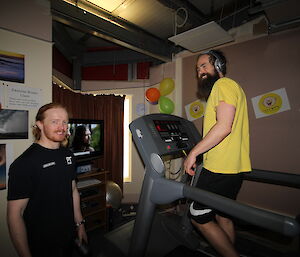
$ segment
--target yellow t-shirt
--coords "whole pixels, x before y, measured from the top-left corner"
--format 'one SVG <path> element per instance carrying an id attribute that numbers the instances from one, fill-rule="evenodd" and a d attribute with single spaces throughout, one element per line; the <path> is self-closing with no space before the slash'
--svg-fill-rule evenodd
<path id="1" fill-rule="evenodd" d="M 235 173 L 251 171 L 251 166 L 249 152 L 249 126 L 247 106 L 246 98 L 243 90 L 236 82 L 231 79 L 223 77 L 216 81 L 213 87 L 210 95 L 207 101 L 204 117 L 203 134 L 204 137 L 216 123 L 216 111 L 218 104 L 222 101 L 235 106 L 236 110 L 231 132 L 224 140 L 204 154 L 203 159 L 204 164 L 203 166 L 210 171 L 218 173 L 235 174 Z"/>

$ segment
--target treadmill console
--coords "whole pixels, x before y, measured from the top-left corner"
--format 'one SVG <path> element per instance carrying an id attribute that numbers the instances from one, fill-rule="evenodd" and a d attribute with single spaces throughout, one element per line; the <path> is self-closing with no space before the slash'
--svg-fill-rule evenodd
<path id="1" fill-rule="evenodd" d="M 185 130 L 181 120 L 154 120 L 154 125 L 158 133 L 163 141 L 167 144 L 167 148 L 170 149 L 179 149 L 183 150 L 189 146 L 187 142 L 189 141 L 189 137 L 186 130 Z"/>
<path id="2" fill-rule="evenodd" d="M 166 155 L 175 155 L 183 151 L 189 151 L 201 140 L 201 136 L 192 122 L 177 116 L 165 114 L 149 114 L 141 117 L 132 122 L 129 126 L 135 143 L 144 161 L 153 153 L 156 153 L 161 156 Z"/>

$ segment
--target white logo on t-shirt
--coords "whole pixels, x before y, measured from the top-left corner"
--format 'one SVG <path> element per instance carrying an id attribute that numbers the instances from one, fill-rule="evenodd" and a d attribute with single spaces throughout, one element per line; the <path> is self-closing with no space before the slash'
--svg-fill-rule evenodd
<path id="1" fill-rule="evenodd" d="M 72 157 L 70 156 L 71 157 L 66 157 L 66 160 L 68 165 L 72 164 Z"/>
<path id="2" fill-rule="evenodd" d="M 43 168 L 46 168 L 54 165 L 57 164 L 53 161 L 54 162 L 50 162 L 43 165 Z"/>

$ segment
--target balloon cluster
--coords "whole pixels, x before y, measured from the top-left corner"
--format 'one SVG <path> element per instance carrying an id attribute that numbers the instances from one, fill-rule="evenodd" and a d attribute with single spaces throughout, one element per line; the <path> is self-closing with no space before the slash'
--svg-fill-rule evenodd
<path id="1" fill-rule="evenodd" d="M 145 96 L 148 102 L 152 104 L 159 104 L 159 111 L 162 113 L 171 114 L 174 110 L 174 102 L 169 98 L 165 96 L 169 94 L 174 90 L 175 85 L 173 79 L 169 78 L 165 78 L 160 82 L 159 89 L 155 88 L 151 88 L 147 89 Z"/>

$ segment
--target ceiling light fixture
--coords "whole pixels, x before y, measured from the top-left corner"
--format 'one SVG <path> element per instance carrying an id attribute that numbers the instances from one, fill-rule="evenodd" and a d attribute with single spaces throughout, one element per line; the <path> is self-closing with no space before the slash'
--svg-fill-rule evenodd
<path id="1" fill-rule="evenodd" d="M 112 12 L 117 8 L 122 5 L 122 4 L 127 1 L 121 0 L 86 0 L 86 1 L 91 3 L 107 11 Z"/>
<path id="2" fill-rule="evenodd" d="M 113 16 L 109 14 L 105 14 L 105 12 L 104 8 L 97 6 L 90 1 L 78 0 L 62 0 L 69 4 L 73 5 L 83 10 L 84 14 L 90 13 L 98 17 L 107 21 L 120 27 L 126 29 L 124 26 L 117 22 L 113 20 L 112 21 Z M 109 0 L 107 1 L 100 1 L 103 2 L 109 2 Z"/>

